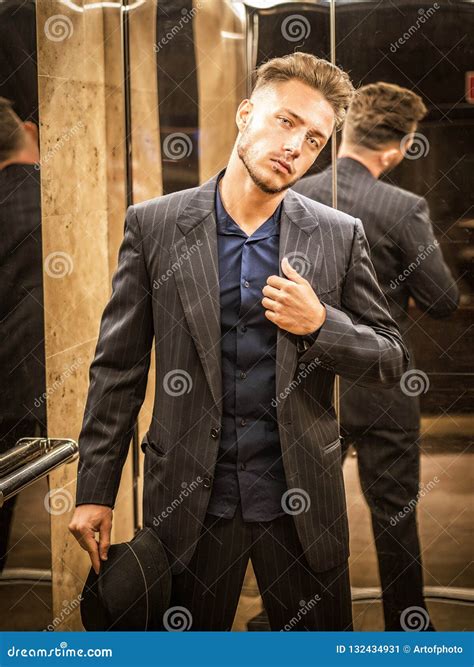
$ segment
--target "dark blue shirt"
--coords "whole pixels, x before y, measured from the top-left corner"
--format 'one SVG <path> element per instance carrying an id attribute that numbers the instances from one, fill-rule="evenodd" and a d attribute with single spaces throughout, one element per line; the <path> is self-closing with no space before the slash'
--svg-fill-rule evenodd
<path id="1" fill-rule="evenodd" d="M 240 501 L 244 521 L 268 521 L 285 514 L 281 505 L 281 498 L 287 488 L 281 454 L 276 409 L 271 405 L 276 393 L 276 358 L 277 326 L 264 316 L 262 289 L 270 275 L 279 275 L 279 226 L 282 202 L 271 217 L 249 237 L 224 209 L 217 186 L 216 191 L 216 212 L 220 287 L 223 414 L 221 438 L 208 513 L 225 518 L 232 518 Z"/>

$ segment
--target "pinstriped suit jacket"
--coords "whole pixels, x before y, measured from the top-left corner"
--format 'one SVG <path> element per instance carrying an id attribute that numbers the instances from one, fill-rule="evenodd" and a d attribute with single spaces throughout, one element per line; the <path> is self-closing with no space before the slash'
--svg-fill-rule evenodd
<path id="1" fill-rule="evenodd" d="M 218 258 L 214 204 L 217 175 L 201 186 L 143 202 L 128 209 L 117 271 L 113 279 L 113 291 L 102 318 L 95 357 L 90 369 L 90 384 L 82 430 L 79 438 L 80 454 L 76 503 L 100 503 L 113 507 L 134 424 L 145 393 L 152 341 L 155 336 L 156 390 L 152 422 L 141 446 L 145 450 L 143 507 L 145 524 L 153 526 L 172 554 L 171 567 L 174 575 L 182 571 L 193 555 L 207 507 L 218 448 L 222 403 Z M 286 254 L 301 271 L 325 304 L 328 315 L 316 342 L 310 345 L 302 338 L 278 328 L 276 364 L 277 411 L 285 472 L 289 489 L 298 489 L 294 497 L 302 499 L 302 507 L 293 507 L 296 528 L 310 565 L 317 571 L 328 570 L 348 558 L 348 533 L 338 428 L 333 403 L 333 385 L 336 372 L 369 385 L 397 382 L 407 365 L 408 356 L 376 280 L 360 221 L 288 190 L 285 195 L 280 225 L 280 260 Z"/>
<path id="2" fill-rule="evenodd" d="M 371 256 L 380 286 L 387 298 L 391 313 L 398 325 L 410 353 L 410 369 L 415 367 L 414 355 L 409 346 L 408 333 L 413 324 L 407 313 L 409 297 L 413 297 L 418 307 L 434 318 L 443 318 L 454 312 L 458 305 L 459 295 L 457 287 L 435 238 L 426 199 L 388 183 L 376 179 L 364 165 L 351 158 L 345 157 L 337 159 L 338 209 L 361 218 L 371 251 Z M 356 434 L 370 429 L 411 430 L 419 428 L 420 412 L 419 397 L 403 391 L 399 385 L 388 389 L 374 388 L 361 388 L 342 378 L 340 389 L 341 423 L 350 432 Z M 296 191 L 320 202 L 330 204 L 332 200 L 332 166 L 320 173 L 303 179 L 295 187 Z"/>

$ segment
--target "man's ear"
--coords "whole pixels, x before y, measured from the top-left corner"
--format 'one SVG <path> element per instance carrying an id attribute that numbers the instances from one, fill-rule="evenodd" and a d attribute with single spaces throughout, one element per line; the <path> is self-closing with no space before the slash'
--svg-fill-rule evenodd
<path id="1" fill-rule="evenodd" d="M 249 121 L 251 113 L 253 109 L 253 104 L 250 99 L 243 99 L 239 105 L 236 115 L 236 123 L 240 132 L 245 128 Z"/>
<path id="2" fill-rule="evenodd" d="M 403 157 L 402 151 L 398 148 L 394 147 L 383 151 L 380 155 L 380 159 L 381 165 L 384 170 L 389 168 L 393 165 L 398 163 Z"/>

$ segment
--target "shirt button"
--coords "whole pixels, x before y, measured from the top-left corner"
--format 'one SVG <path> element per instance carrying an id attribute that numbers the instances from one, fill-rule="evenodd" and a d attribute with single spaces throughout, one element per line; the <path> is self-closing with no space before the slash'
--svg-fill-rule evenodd
<path id="1" fill-rule="evenodd" d="M 240 425 L 243 426 L 245 426 L 247 424 L 247 420 L 244 418 L 243 417 L 240 421 Z"/>
<path id="2" fill-rule="evenodd" d="M 244 287 L 248 288 L 250 285 L 251 284 L 247 281 L 244 281 Z"/>
<path id="3" fill-rule="evenodd" d="M 216 439 L 217 439 L 219 432 L 219 428 L 212 428 L 210 432 L 210 434 L 211 438 Z"/>
<path id="4" fill-rule="evenodd" d="M 241 327 L 241 331 L 245 333 L 247 329 L 247 326 L 243 325 Z"/>
<path id="5" fill-rule="evenodd" d="M 246 465 L 245 463 L 241 463 L 239 467 L 242 471 L 246 470 Z"/>
<path id="6" fill-rule="evenodd" d="M 211 479 L 206 477 L 205 479 L 204 477 L 202 484 L 203 482 L 203 487 L 209 489 L 207 488 L 211 488 L 212 482 L 211 484 Z"/>
<path id="7" fill-rule="evenodd" d="M 241 379 L 245 379 L 247 376 L 247 374 L 245 372 L 241 371 L 240 373 L 240 377 Z"/>

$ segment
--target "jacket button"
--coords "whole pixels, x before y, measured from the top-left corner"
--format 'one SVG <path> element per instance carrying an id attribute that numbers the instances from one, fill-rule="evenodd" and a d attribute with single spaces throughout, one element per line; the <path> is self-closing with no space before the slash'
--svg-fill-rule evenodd
<path id="1" fill-rule="evenodd" d="M 209 488 L 211 487 L 211 479 L 210 479 L 206 477 L 206 478 L 203 479 L 203 487 L 208 489 Z"/>
<path id="2" fill-rule="evenodd" d="M 215 427 L 211 429 L 210 434 L 213 439 L 217 439 L 219 434 L 219 428 L 215 428 Z"/>

